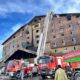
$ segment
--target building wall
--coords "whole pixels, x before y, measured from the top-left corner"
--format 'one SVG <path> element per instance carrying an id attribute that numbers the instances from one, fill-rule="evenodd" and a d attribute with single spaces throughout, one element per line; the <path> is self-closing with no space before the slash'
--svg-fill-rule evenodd
<path id="1" fill-rule="evenodd" d="M 77 18 L 73 16 L 71 16 L 71 20 L 67 20 L 67 17 L 65 16 L 64 16 L 57 18 L 58 17 L 54 17 L 53 22 L 53 27 L 51 27 L 51 39 L 50 37 L 51 41 L 50 39 L 51 47 L 52 48 L 64 47 L 67 46 L 76 45 L 80 44 L 80 40 L 79 36 L 80 32 L 80 25 L 78 25 L 77 20 L 76 22 Z M 60 19 L 60 23 L 59 21 Z"/>
<path id="2" fill-rule="evenodd" d="M 3 57 L 7 59 L 7 58 L 17 50 L 21 48 L 25 48 L 26 49 L 32 46 L 34 47 L 38 47 L 39 39 L 42 28 L 40 27 L 42 27 L 41 23 L 43 19 L 39 19 L 41 18 L 37 19 L 35 20 L 37 21 L 33 21 L 29 24 L 27 24 L 22 28 L 15 34 L 13 35 L 15 36 L 10 37 L 10 38 L 3 46 Z M 33 62 L 33 59 L 31 59 L 30 62 Z"/>
<path id="3" fill-rule="evenodd" d="M 67 14 L 63 15 L 54 15 L 50 25 L 49 28 L 47 40 L 45 53 L 47 54 L 51 51 L 53 51 L 53 53 L 61 54 L 68 53 L 74 50 L 75 49 L 80 49 L 80 35 L 79 37 L 80 33 L 80 15 L 78 14 L 79 15 L 75 14 L 76 15 L 70 14 Z M 42 32 L 44 24 L 44 21 L 45 17 L 39 17 L 41 16 L 34 18 L 33 21 L 28 24 L 27 24 L 14 35 L 3 45 L 3 57 L 7 55 L 9 55 L 13 53 L 15 53 L 13 52 L 17 50 L 17 49 L 22 47 L 25 48 L 30 47 L 28 46 L 38 47 L 39 40 L 40 36 L 41 31 Z M 32 58 L 31 62 L 33 60 Z"/>
<path id="4" fill-rule="evenodd" d="M 56 55 L 62 54 L 61 55 L 69 53 L 76 50 L 80 49 L 80 45 L 76 45 L 74 46 L 70 46 L 58 48 L 52 49 L 50 50 Z"/>
<path id="5" fill-rule="evenodd" d="M 10 40 L 6 43 L 5 44 L 3 47 L 3 57 L 7 57 L 6 58 L 13 53 L 19 48 L 21 47 L 21 43 L 22 35 L 22 30 L 20 31 L 12 37 L 11 36 Z"/>

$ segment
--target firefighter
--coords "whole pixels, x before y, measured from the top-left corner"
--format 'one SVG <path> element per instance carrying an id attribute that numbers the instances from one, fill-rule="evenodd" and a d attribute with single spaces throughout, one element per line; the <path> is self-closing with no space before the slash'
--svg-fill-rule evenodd
<path id="1" fill-rule="evenodd" d="M 70 66 L 65 66 L 65 71 L 67 75 L 67 76 L 69 79 L 72 75 L 72 71 Z"/>
<path id="2" fill-rule="evenodd" d="M 58 65 L 58 67 L 55 74 L 55 80 L 68 80 L 67 76 L 65 72 L 61 67 L 61 65 Z"/>
<path id="3" fill-rule="evenodd" d="M 33 66 L 32 71 L 33 76 L 37 76 L 38 72 L 37 64 L 34 64 L 34 68 Z"/>

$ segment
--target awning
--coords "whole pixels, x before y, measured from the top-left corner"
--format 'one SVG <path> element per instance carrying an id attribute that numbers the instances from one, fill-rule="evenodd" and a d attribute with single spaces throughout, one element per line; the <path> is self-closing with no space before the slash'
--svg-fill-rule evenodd
<path id="1" fill-rule="evenodd" d="M 29 50 L 21 49 L 19 49 L 16 51 L 10 56 L 9 57 L 5 62 L 9 61 L 10 60 L 19 59 L 23 58 L 24 59 L 34 58 L 37 57 L 36 52 Z"/>
<path id="2" fill-rule="evenodd" d="M 79 62 L 80 60 L 80 50 L 75 50 L 77 51 L 74 51 L 68 54 L 63 55 L 63 58 L 65 62 Z"/>
<path id="3" fill-rule="evenodd" d="M 66 62 L 80 62 L 80 57 L 78 58 L 72 58 L 68 60 L 63 60 Z"/>

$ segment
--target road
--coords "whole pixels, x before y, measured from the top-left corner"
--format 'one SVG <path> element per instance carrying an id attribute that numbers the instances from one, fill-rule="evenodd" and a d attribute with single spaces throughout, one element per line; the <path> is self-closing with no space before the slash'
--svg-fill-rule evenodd
<path id="1" fill-rule="evenodd" d="M 36 77 L 31 77 L 33 78 L 29 77 L 24 79 L 25 80 L 55 80 L 53 79 L 47 79 L 49 78 L 43 79 L 39 76 Z M 5 80 L 9 80 L 9 78 L 5 78 L 7 79 L 3 79 Z M 0 78 L 0 80 L 4 80 L 2 79 Z M 14 79 L 12 79 L 12 80 L 16 80 Z M 10 80 L 11 80 L 11 79 L 10 79 Z"/>
<path id="2" fill-rule="evenodd" d="M 23 80 L 55 80 L 53 79 L 43 79 L 39 76 L 37 77 L 29 78 Z"/>

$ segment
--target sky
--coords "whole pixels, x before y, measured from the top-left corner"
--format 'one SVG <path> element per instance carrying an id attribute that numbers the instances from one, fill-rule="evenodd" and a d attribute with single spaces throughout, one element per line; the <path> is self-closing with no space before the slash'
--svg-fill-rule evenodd
<path id="1" fill-rule="evenodd" d="M 0 0 L 0 60 L 2 57 L 2 52 L 3 52 L 2 50 L 3 46 L 1 45 L 2 43 L 3 42 L 11 35 L 23 25 L 31 20 L 34 16 L 39 15 L 45 15 L 48 13 L 46 12 L 52 11 L 56 14 L 61 13 L 80 13 L 80 0 Z"/>

